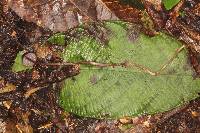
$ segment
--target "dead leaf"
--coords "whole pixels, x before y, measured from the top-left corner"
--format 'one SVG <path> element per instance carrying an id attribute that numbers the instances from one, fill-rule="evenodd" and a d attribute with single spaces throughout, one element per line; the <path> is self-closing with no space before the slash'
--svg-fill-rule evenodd
<path id="1" fill-rule="evenodd" d="M 99 20 L 116 20 L 118 19 L 112 11 L 108 8 L 106 6 L 101 0 L 67 0 L 47 1 L 48 0 L 41 1 L 37 0 L 33 1 L 19 1 L 11 0 L 9 1 L 8 2 L 8 6 L 14 11 L 22 18 L 29 22 L 33 22 L 40 26 L 44 27 L 56 32 L 58 31 L 62 32 L 67 30 L 68 29 L 75 27 L 84 21 L 88 21 L 84 19 L 87 18 L 85 17 L 94 21 Z"/>
<path id="2" fill-rule="evenodd" d="M 89 17 L 93 20 L 116 20 L 118 19 L 114 13 L 108 8 L 106 6 L 103 2 L 104 1 L 98 0 L 69 0 L 81 11 L 85 13 L 83 14 Z"/>
<path id="3" fill-rule="evenodd" d="M 49 0 L 51 1 L 45 0 L 23 1 L 10 0 L 9 2 L 8 0 L 8 6 L 14 11 L 22 18 L 29 22 L 33 22 L 40 26 L 51 29 L 53 31 L 65 31 L 70 28 L 72 28 L 78 25 L 79 23 L 77 15 L 79 13 L 76 11 L 76 7 L 68 0 L 61 0 L 55 1 Z"/>
<path id="4" fill-rule="evenodd" d="M 11 106 L 12 102 L 13 101 L 4 101 L 3 104 L 8 110 Z"/>
<path id="5" fill-rule="evenodd" d="M 131 22 L 135 22 L 133 23 L 137 22 L 137 24 L 140 20 L 140 15 L 141 11 L 139 11 L 139 10 L 128 5 L 125 5 L 116 0 L 102 0 L 102 2 L 104 2 L 107 7 L 120 19 L 126 21 Z"/>
<path id="6" fill-rule="evenodd" d="M 6 123 L 6 133 L 18 133 L 17 130 L 16 126 L 16 122 L 12 120 L 7 120 Z"/>
<path id="7" fill-rule="evenodd" d="M 31 126 L 29 125 L 23 125 L 19 124 L 17 125 L 16 126 L 16 127 L 19 133 L 33 133 L 33 130 Z"/>
<path id="8" fill-rule="evenodd" d="M 12 91 L 16 89 L 16 86 L 10 83 L 4 83 L 6 82 L 2 79 L 0 79 L 0 93 L 3 93 Z"/>
<path id="9" fill-rule="evenodd" d="M 38 58 L 45 58 L 49 55 L 52 55 L 53 53 L 53 52 L 48 46 L 44 45 L 34 44 L 34 49 L 36 50 L 36 54 Z"/>
<path id="10" fill-rule="evenodd" d="M 132 122 L 131 118 L 122 118 L 118 120 L 123 124 L 128 124 L 132 123 Z"/>

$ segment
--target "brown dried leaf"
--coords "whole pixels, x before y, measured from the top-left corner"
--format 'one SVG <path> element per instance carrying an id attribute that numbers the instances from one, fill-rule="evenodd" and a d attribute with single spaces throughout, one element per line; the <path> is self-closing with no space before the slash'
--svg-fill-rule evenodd
<path id="1" fill-rule="evenodd" d="M 23 133 L 33 133 L 33 128 L 29 125 L 25 125 L 17 124 L 16 127 L 18 131 L 18 132 Z"/>
<path id="2" fill-rule="evenodd" d="M 18 133 L 17 127 L 16 126 L 16 122 L 12 120 L 8 120 L 6 123 L 6 133 Z"/>
<path id="3" fill-rule="evenodd" d="M 112 13 L 112 11 L 108 8 L 106 6 L 101 0 L 69 0 L 81 11 L 85 13 L 83 14 L 89 17 L 93 20 L 116 20 L 118 19 L 114 13 Z"/>
<path id="4" fill-rule="evenodd" d="M 11 0 L 8 2 L 8 6 L 13 10 L 22 18 L 29 22 L 33 22 L 40 26 L 51 29 L 51 30 L 56 31 L 65 31 L 70 28 L 72 28 L 78 25 L 79 23 L 76 8 L 69 0 L 57 0 L 59 1 L 51 0 L 41 0 L 43 1 L 37 0 L 29 0 L 21 1 Z"/>
<path id="5" fill-rule="evenodd" d="M 94 21 L 101 20 L 115 20 L 119 19 L 115 16 L 115 14 L 111 12 L 101 0 L 56 0 L 58 1 L 52 0 L 49 1 L 45 0 L 41 1 L 37 0 L 34 1 L 32 0 L 19 1 L 11 0 L 8 2 L 8 6 L 13 10 L 22 18 L 29 22 L 33 22 L 40 26 L 51 29 L 51 30 L 56 32 L 59 31 L 65 31 L 68 29 L 75 27 L 81 23 L 90 19 Z"/>
<path id="6" fill-rule="evenodd" d="M 107 7 L 120 19 L 123 20 L 130 22 L 139 22 L 140 18 L 140 12 L 139 10 L 128 5 L 125 5 L 121 3 L 117 0 L 102 0 L 102 2 L 104 2 Z"/>
<path id="7" fill-rule="evenodd" d="M 16 86 L 10 83 L 6 83 L 3 79 L 0 79 L 0 93 L 3 93 L 12 91 L 16 89 Z"/>

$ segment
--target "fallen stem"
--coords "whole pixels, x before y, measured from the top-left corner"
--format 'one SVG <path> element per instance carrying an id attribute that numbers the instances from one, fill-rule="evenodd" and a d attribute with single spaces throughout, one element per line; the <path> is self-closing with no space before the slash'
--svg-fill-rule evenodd
<path id="1" fill-rule="evenodd" d="M 51 66 L 59 66 L 74 65 L 90 65 L 102 68 L 105 67 L 124 67 L 128 68 L 135 67 L 145 72 L 150 74 L 151 75 L 155 76 L 156 74 L 156 73 L 152 71 L 148 68 L 136 63 L 125 62 L 119 63 L 100 63 L 89 61 L 85 61 L 81 62 L 78 62 L 74 63 L 70 62 L 58 63 L 48 63 L 44 65 Z"/>
<path id="2" fill-rule="evenodd" d="M 158 75 L 170 65 L 177 56 L 185 47 L 184 45 L 182 46 L 175 51 L 175 52 L 169 60 L 164 64 L 163 65 L 156 73 Z"/>
<path id="3" fill-rule="evenodd" d="M 54 123 L 49 123 L 45 125 L 38 128 L 38 130 L 50 128 L 53 124 Z"/>
<path id="4" fill-rule="evenodd" d="M 87 61 L 75 62 L 76 63 L 71 62 L 55 63 L 48 63 L 43 65 L 52 66 L 58 66 L 75 65 L 90 65 L 102 68 L 105 67 L 119 67 L 132 68 L 134 67 L 140 70 L 153 76 L 157 76 L 161 74 L 161 72 L 167 68 L 173 61 L 177 56 L 185 47 L 184 45 L 180 47 L 181 48 L 176 49 L 175 53 L 172 56 L 166 63 L 162 65 L 162 66 L 159 70 L 154 72 L 154 71 L 151 70 L 151 69 L 136 63 L 132 62 L 129 62 L 125 61 L 127 62 L 117 63 L 100 63 L 91 61 Z"/>
<path id="5" fill-rule="evenodd" d="M 30 88 L 24 95 L 26 99 L 28 98 L 34 93 L 48 86 L 44 86 L 42 87 Z"/>

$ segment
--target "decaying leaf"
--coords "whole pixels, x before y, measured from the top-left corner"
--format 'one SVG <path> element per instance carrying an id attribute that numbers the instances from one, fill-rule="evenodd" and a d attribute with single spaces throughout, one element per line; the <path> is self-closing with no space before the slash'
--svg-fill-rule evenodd
<path id="1" fill-rule="evenodd" d="M 117 18 L 115 14 L 111 12 L 109 8 L 106 7 L 104 3 L 100 0 L 70 0 L 80 11 L 84 12 L 85 15 L 89 17 L 93 20 L 116 20 Z"/>
<path id="2" fill-rule="evenodd" d="M 68 29 L 75 27 L 81 23 L 85 21 L 84 18 L 91 19 L 94 21 L 99 20 L 116 20 L 117 18 L 114 13 L 111 12 L 104 4 L 101 0 L 62 0 L 52 1 L 54 0 L 48 1 L 46 0 L 42 1 L 38 0 L 32 1 L 19 1 L 11 0 L 9 1 L 8 2 L 8 6 L 13 10 L 22 18 L 28 21 L 29 22 L 33 22 L 40 26 L 51 29 L 53 31 L 65 31 Z"/>
<path id="3" fill-rule="evenodd" d="M 10 83 L 4 83 L 6 82 L 2 79 L 0 79 L 0 93 L 3 93 L 12 91 L 16 89 L 16 86 Z"/>
<path id="4" fill-rule="evenodd" d="M 140 10 L 139 10 L 135 8 L 130 6 L 131 5 L 121 3 L 120 0 L 119 1 L 117 0 L 102 0 L 109 9 L 121 20 L 122 20 L 130 22 L 139 23 L 141 15 L 140 17 Z"/>
<path id="5" fill-rule="evenodd" d="M 15 60 L 15 62 L 12 67 L 12 70 L 15 72 L 23 71 L 24 70 L 33 68 L 31 66 L 27 66 L 24 64 L 23 63 L 23 56 L 24 52 L 22 51 L 20 51 L 17 55 L 17 56 Z"/>
<path id="6" fill-rule="evenodd" d="M 40 1 L 41 0 L 27 1 L 22 1 L 10 0 L 12 1 L 8 1 L 8 6 L 13 10 L 22 18 L 28 21 L 29 22 L 33 22 L 40 26 L 42 26 L 46 28 L 48 28 L 54 31 L 65 31 L 69 28 L 71 28 L 76 26 L 79 24 L 78 17 L 78 13 L 76 10 L 76 9 L 72 3 L 67 0 L 61 0 L 57 1 L 49 0 L 51 1 L 46 0 Z"/>

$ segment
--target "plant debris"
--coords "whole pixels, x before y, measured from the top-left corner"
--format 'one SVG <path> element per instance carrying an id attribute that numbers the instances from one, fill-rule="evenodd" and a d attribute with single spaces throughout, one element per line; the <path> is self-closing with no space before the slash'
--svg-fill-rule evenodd
<path id="1" fill-rule="evenodd" d="M 75 39 L 79 38 L 78 34 L 73 33 L 73 28 L 83 23 L 87 25 L 91 21 L 98 24 L 86 27 L 86 35 L 91 35 L 99 42 L 106 45 L 111 33 L 101 26 L 101 20 L 123 20 L 132 23 L 140 24 L 139 30 L 148 35 L 153 36 L 159 33 L 159 31 L 164 31 L 174 37 L 183 42 L 189 52 L 188 57 L 191 64 L 195 71 L 195 76 L 197 79 L 200 75 L 199 55 L 200 51 L 200 4 L 199 0 L 182 0 L 166 9 L 161 1 L 157 3 L 153 2 L 155 0 L 144 0 L 133 3 L 122 0 L 56 0 L 44 1 L 34 0 L 27 1 L 11 0 L 4 0 L 0 2 L 0 103 L 0 118 L 2 121 L 0 126 L 1 129 L 5 128 L 6 132 L 100 132 L 180 132 L 200 132 L 200 102 L 199 98 L 192 101 L 183 107 L 164 113 L 151 116 L 145 115 L 133 118 L 125 118 L 118 120 L 110 120 L 90 118 L 83 118 L 72 114 L 64 112 L 58 103 L 58 97 L 63 80 L 67 78 L 72 78 L 79 73 L 80 65 L 76 64 L 60 65 L 47 65 L 50 64 L 62 64 L 63 60 L 60 54 L 55 51 L 63 50 L 63 46 L 49 44 L 48 39 L 54 32 L 66 32 L 67 35 Z M 16 58 L 21 51 L 24 51 L 22 63 L 32 68 L 17 71 L 13 71 L 12 67 L 15 63 Z M 127 32 L 130 41 L 137 41 L 139 33 L 131 31 Z M 90 80 L 94 85 L 98 79 L 94 76 Z M 64 45 L 67 46 L 67 42 L 68 37 L 65 35 Z M 2 127 L 6 122 L 6 128 Z"/>

